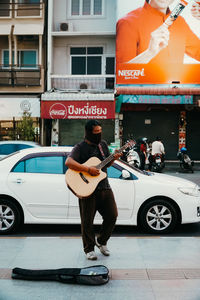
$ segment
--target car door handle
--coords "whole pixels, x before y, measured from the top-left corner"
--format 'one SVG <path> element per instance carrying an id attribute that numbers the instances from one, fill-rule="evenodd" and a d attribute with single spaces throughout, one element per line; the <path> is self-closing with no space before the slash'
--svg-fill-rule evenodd
<path id="1" fill-rule="evenodd" d="M 25 182 L 25 181 L 20 178 L 19 178 L 14 181 L 12 182 L 14 183 L 21 184 Z"/>

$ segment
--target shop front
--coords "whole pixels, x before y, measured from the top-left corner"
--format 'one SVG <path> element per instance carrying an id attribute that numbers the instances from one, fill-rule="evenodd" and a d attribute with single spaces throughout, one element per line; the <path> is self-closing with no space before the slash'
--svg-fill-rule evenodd
<path id="1" fill-rule="evenodd" d="M 192 95 L 199 92 L 198 91 L 188 90 L 188 95 L 183 94 L 175 95 L 164 95 L 164 90 L 162 95 L 150 95 L 152 91 L 148 90 L 149 94 L 136 94 L 136 89 L 134 94 L 124 94 L 128 93 L 128 89 L 124 90 L 120 88 L 116 90 L 121 93 L 116 98 L 116 107 L 121 119 L 121 138 L 123 142 L 131 138 L 138 140 L 143 137 L 147 137 L 149 141 L 153 141 L 157 136 L 161 137 L 165 147 L 166 153 L 166 159 L 171 160 L 176 160 L 178 150 L 182 147 L 187 147 L 193 159 L 198 160 L 200 159 L 200 155 L 198 151 L 198 141 L 200 138 L 199 130 L 198 129 L 200 125 L 200 111 L 197 104 L 197 96 Z M 147 89 L 143 88 L 143 92 L 147 91 Z M 129 92 L 134 91 L 129 88 Z"/>
<path id="2" fill-rule="evenodd" d="M 40 143 L 40 98 L 38 97 L 27 95 L 18 95 L 14 96 L 4 95 L 6 96 L 1 95 L 0 98 L 0 140 L 9 140 L 26 139 L 25 135 L 19 130 L 22 129 L 21 124 L 24 116 L 28 117 L 31 121 L 34 132 L 33 140 Z"/>
<path id="3" fill-rule="evenodd" d="M 53 144 L 53 140 L 54 132 L 57 132 L 58 138 L 58 145 L 73 145 L 83 139 L 84 135 L 84 126 L 87 119 L 98 119 L 101 123 L 103 127 L 104 138 L 109 143 L 114 142 L 115 113 L 115 105 L 114 96 L 112 93 L 108 94 L 70 93 L 46 93 L 42 95 L 41 108 L 41 116 L 44 126 L 44 135 L 47 137 L 50 132 L 50 136 L 48 140 L 46 137 L 46 144 Z"/>

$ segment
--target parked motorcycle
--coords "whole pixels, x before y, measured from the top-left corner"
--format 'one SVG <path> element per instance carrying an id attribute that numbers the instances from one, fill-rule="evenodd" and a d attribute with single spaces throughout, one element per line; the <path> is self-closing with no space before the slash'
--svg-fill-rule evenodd
<path id="1" fill-rule="evenodd" d="M 180 167 L 182 171 L 191 172 L 191 173 L 195 172 L 193 170 L 194 162 L 192 161 L 187 153 L 187 149 L 184 147 L 182 147 L 179 151 L 177 155 L 178 158 L 180 162 Z"/>
<path id="2" fill-rule="evenodd" d="M 126 161 L 131 165 L 137 168 L 140 168 L 141 163 L 139 155 L 135 149 L 135 146 L 131 146 L 129 147 L 125 150 L 123 152 L 123 157 L 122 159 Z"/>
<path id="3" fill-rule="evenodd" d="M 150 159 L 151 163 L 150 162 L 151 167 L 150 168 L 152 172 L 162 172 L 162 170 L 163 170 L 165 166 L 164 159 L 163 155 L 159 153 L 157 153 L 153 155 L 152 154 Z"/>

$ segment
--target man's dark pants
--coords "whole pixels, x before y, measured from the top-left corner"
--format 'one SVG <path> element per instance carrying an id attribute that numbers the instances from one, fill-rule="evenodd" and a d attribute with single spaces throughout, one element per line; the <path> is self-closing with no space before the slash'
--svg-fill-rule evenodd
<path id="1" fill-rule="evenodd" d="M 83 199 L 79 199 L 79 204 L 81 220 L 81 226 L 83 245 L 85 253 L 89 252 L 94 251 L 95 243 L 95 235 L 93 223 L 95 215 L 97 211 L 102 215 L 103 221 L 98 239 L 99 244 L 105 245 L 110 237 L 114 228 L 116 221 L 118 215 L 117 208 L 113 193 L 111 189 L 97 189 L 90 197 Z"/>

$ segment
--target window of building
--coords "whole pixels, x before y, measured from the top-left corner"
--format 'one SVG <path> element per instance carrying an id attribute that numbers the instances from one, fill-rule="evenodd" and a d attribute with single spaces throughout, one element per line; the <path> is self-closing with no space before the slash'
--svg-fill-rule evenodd
<path id="1" fill-rule="evenodd" d="M 4 1 L 0 1 L 1 2 L 0 5 L 0 17 L 6 17 L 10 16 L 10 0 L 2 0 Z"/>
<path id="2" fill-rule="evenodd" d="M 103 13 L 103 0 L 71 0 L 71 15 L 74 16 L 101 16 Z"/>
<path id="3" fill-rule="evenodd" d="M 23 4 L 36 4 L 40 3 L 41 0 L 18 0 L 18 3 Z"/>
<path id="4" fill-rule="evenodd" d="M 19 50 L 17 53 L 18 66 L 22 67 L 23 68 L 35 68 L 37 64 L 37 51 L 35 50 Z M 9 50 L 3 50 L 3 62 L 2 62 L 4 67 L 8 67 L 9 65 Z M 12 54 L 12 64 L 14 64 L 14 51 Z"/>
<path id="5" fill-rule="evenodd" d="M 103 51 L 103 47 L 73 47 L 70 49 L 71 59 L 71 71 L 72 75 L 87 75 L 102 74 L 102 65 Z"/>

